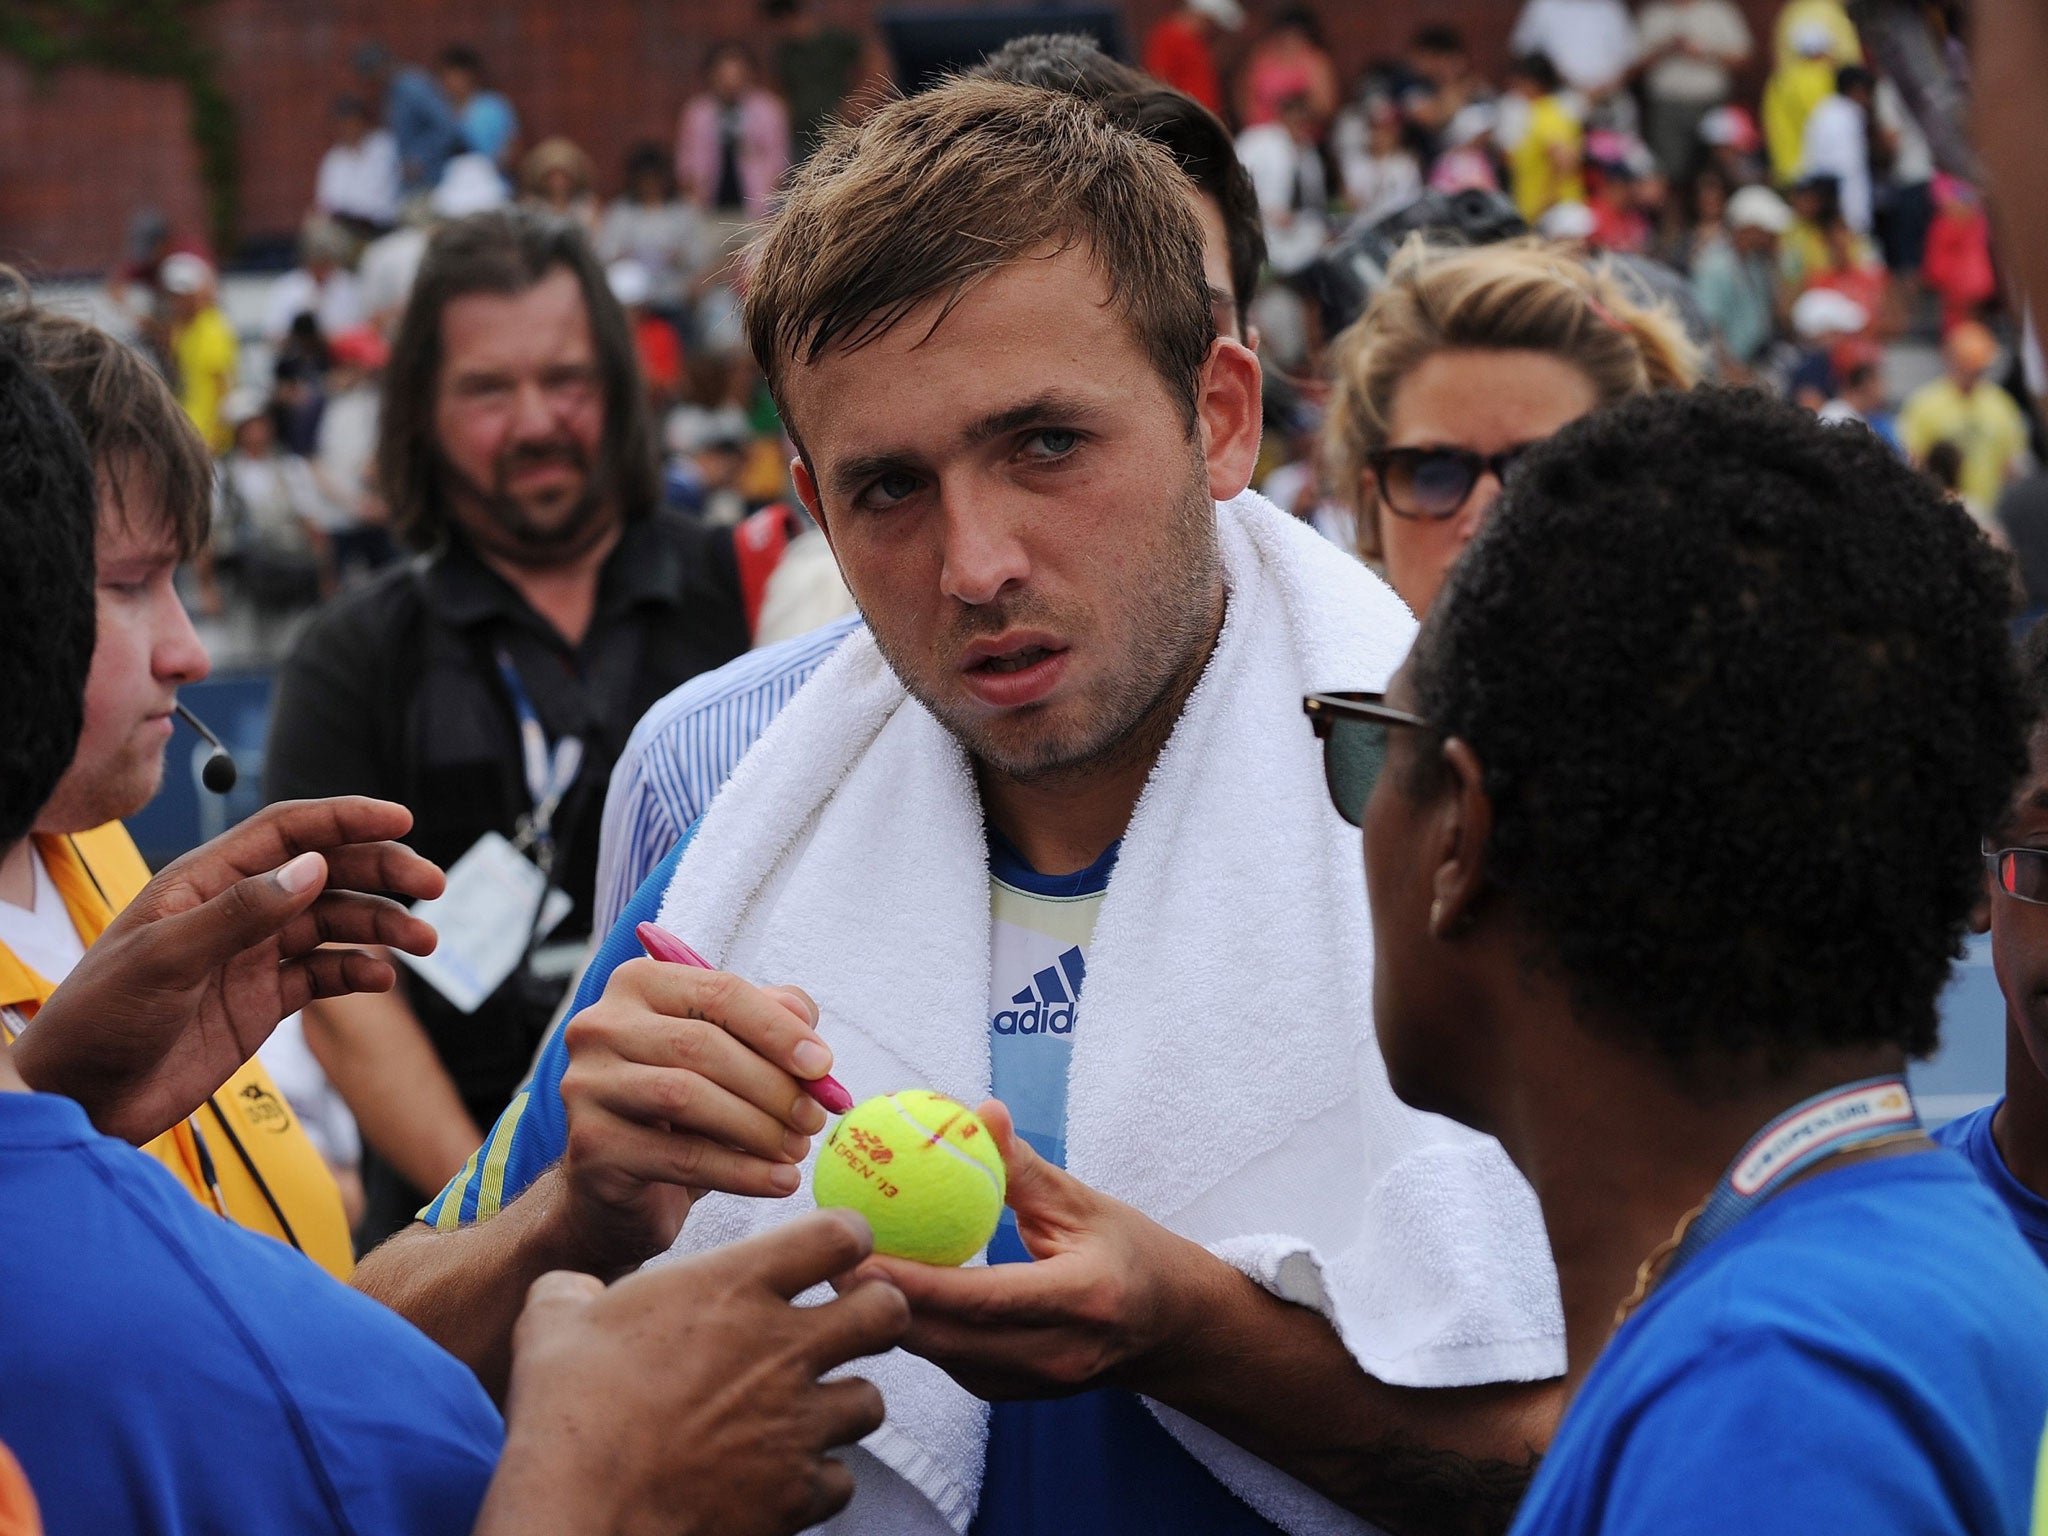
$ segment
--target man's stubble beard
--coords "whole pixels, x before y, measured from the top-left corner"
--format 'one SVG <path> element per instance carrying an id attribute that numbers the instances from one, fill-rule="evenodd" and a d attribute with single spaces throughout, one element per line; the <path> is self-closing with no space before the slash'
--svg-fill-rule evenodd
<path id="1" fill-rule="evenodd" d="M 1171 541 L 1171 559 L 1163 563 L 1158 580 L 1130 593 L 1127 604 L 1132 647 L 1125 669 L 1112 672 L 1098 684 L 1099 703 L 1084 720 L 1058 735 L 1042 734 L 1019 744 L 985 721 L 934 698 L 874 624 L 869 627 L 891 670 L 979 765 L 1017 783 L 1043 787 L 1083 779 L 1125 763 L 1157 757 L 1204 668 L 1220 627 L 1223 595 L 1215 503 L 1207 494 L 1206 471 L 1197 457 L 1194 477 L 1179 505 Z M 1072 633 L 1055 611 L 1025 603 L 970 609 L 940 647 L 935 662 L 948 668 L 971 640 L 1042 621 L 1054 630 Z"/>
<path id="2" fill-rule="evenodd" d="M 517 565 L 542 568 L 565 564 L 591 548 L 609 532 L 617 518 L 608 475 L 577 456 L 585 477 L 582 491 L 562 515 L 544 524 L 530 515 L 526 503 L 511 493 L 480 485 L 441 455 L 439 464 L 445 492 L 451 503 L 466 504 L 469 516 L 455 515 L 451 520 L 474 545 Z M 481 535 L 472 517 L 483 524 L 488 534 Z"/>

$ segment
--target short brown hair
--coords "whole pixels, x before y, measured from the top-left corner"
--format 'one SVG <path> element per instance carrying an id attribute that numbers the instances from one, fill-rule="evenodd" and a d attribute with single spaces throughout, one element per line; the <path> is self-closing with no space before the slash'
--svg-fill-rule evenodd
<path id="1" fill-rule="evenodd" d="M 794 439 L 782 382 L 789 361 L 813 363 L 835 344 L 856 348 L 878 338 L 935 295 L 945 297 L 935 328 L 972 283 L 1050 243 L 1086 246 L 1108 280 L 1112 299 L 1193 424 L 1200 372 L 1215 334 L 1203 268 L 1201 232 L 1186 197 L 1188 182 L 1163 148 L 1112 124 L 1099 106 L 1066 93 L 990 80 L 956 78 L 919 95 L 889 103 L 855 125 L 835 127 L 796 177 L 778 217 L 755 249 L 744 308 L 750 343 Z"/>
<path id="2" fill-rule="evenodd" d="M 151 492 L 169 525 L 181 558 L 190 559 L 206 546 L 211 530 L 214 472 L 207 446 L 159 373 L 143 356 L 121 340 L 86 321 L 35 304 L 25 280 L 11 269 L 0 268 L 0 287 L 13 290 L 0 300 L 0 334 L 49 382 L 86 443 L 98 483 L 106 487 L 120 516 L 127 521 L 151 507 Z"/>
<path id="3" fill-rule="evenodd" d="M 560 269 L 575 276 L 583 298 L 604 398 L 605 420 L 599 484 L 628 522 L 651 515 L 658 505 L 658 471 L 653 432 L 635 347 L 625 316 L 584 233 L 573 221 L 518 207 L 475 214 L 439 229 L 428 247 L 398 329 L 385 376 L 376 464 L 379 485 L 400 535 L 416 549 L 433 549 L 443 541 L 449 527 L 434 409 L 442 360 L 441 321 L 448 303 L 471 293 L 519 296 Z"/>
<path id="4" fill-rule="evenodd" d="M 1394 402 L 1401 384 L 1430 356 L 1451 350 L 1536 351 L 1557 357 L 1585 374 L 1601 405 L 1661 388 L 1688 389 L 1698 380 L 1698 354 L 1675 317 L 1663 308 L 1644 308 L 1605 268 L 1593 267 L 1564 249 L 1534 240 L 1461 248 L 1432 247 L 1416 236 L 1391 263 L 1384 285 L 1363 315 L 1338 337 L 1333 349 L 1333 386 L 1324 427 L 1324 452 L 1337 493 L 1358 508 L 1357 535 L 1360 553 L 1371 560 L 1382 557 L 1375 508 L 1359 504 L 1363 472 L 1373 451 L 1386 446 Z"/>

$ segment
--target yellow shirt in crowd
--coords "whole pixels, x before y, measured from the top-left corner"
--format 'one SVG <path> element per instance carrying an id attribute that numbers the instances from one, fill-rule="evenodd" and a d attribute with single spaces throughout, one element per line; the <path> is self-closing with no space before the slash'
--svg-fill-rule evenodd
<path id="1" fill-rule="evenodd" d="M 1902 445 L 1915 461 L 1922 461 L 1936 442 L 1952 441 L 1963 457 L 1958 491 L 1979 518 L 1990 516 L 2013 466 L 2027 447 L 2028 435 L 2024 415 L 2010 395 L 1992 382 L 1980 379 L 1967 395 L 1944 375 L 1915 390 L 1902 405 L 1896 423 Z"/>
<path id="2" fill-rule="evenodd" d="M 1585 188 L 1577 163 L 1583 141 L 1583 127 L 1555 95 L 1532 100 L 1527 131 L 1509 155 L 1515 202 L 1524 220 L 1533 226 L 1545 211 L 1560 202 L 1584 202 Z M 1568 153 L 1575 165 L 1568 173 L 1560 172 L 1557 162 L 1561 152 Z"/>
<path id="3" fill-rule="evenodd" d="M 164 1164 L 198 1201 L 241 1226 L 295 1245 L 340 1280 L 352 1273 L 353 1251 L 340 1197 L 332 1175 L 261 1063 L 252 1058 L 190 1119 L 141 1148 Z M 146 883 L 150 872 L 122 824 L 116 822 L 73 836 L 35 836 L 35 846 L 82 942 L 89 947 Z M 30 1019 L 56 988 L 0 943 L 0 1005 Z"/>
<path id="4" fill-rule="evenodd" d="M 209 305 L 173 334 L 172 349 L 178 375 L 181 404 L 213 452 L 224 452 L 230 444 L 230 435 L 220 410 L 227 391 L 233 386 L 238 362 L 238 345 L 233 331 L 218 305 Z"/>

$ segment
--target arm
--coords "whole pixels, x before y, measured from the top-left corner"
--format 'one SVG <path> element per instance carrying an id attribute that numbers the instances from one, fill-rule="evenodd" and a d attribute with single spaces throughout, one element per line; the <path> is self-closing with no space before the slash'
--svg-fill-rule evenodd
<path id="1" fill-rule="evenodd" d="M 2048 128 L 2048 103 L 2039 85 L 2048 75 L 2048 11 L 2031 0 L 1980 0 L 1972 16 L 1976 78 L 1973 91 L 1978 124 L 1976 139 L 1992 176 L 2001 247 L 2020 294 L 2032 304 L 2037 320 L 2048 307 L 2048 181 L 2039 174 L 2038 149 Z"/>
<path id="2" fill-rule="evenodd" d="M 453 1177 L 483 1138 L 416 1016 L 400 992 L 392 992 L 333 999 L 309 1006 L 305 1015 L 306 1044 L 355 1117 L 366 1141 L 419 1189 L 436 1190 Z"/>
<path id="3" fill-rule="evenodd" d="M 1046 1397 L 1109 1385 L 1140 1392 L 1203 1423 L 1348 1508 L 1396 1532 L 1504 1530 L 1562 1407 L 1560 1383 L 1435 1390 L 1392 1387 L 1367 1376 L 1323 1317 L 1271 1295 L 1204 1249 L 1050 1166 L 1012 1133 L 1008 1112 L 993 1102 L 981 1110 L 1003 1149 L 1021 1236 L 1037 1262 L 953 1270 L 877 1257 L 858 1273 L 891 1280 L 912 1304 L 913 1321 L 904 1347 L 933 1360 L 975 1394 L 990 1398 Z"/>
<path id="4" fill-rule="evenodd" d="M 307 1010 L 307 1044 L 359 1123 L 367 1143 L 420 1189 L 436 1189 L 452 1177 L 482 1138 L 403 991 L 394 990 L 380 996 L 339 1000 Z M 402 794 L 401 775 L 385 761 L 370 723 L 384 717 L 390 706 L 380 696 L 387 682 L 354 663 L 361 654 L 381 654 L 385 647 L 359 645 L 352 626 L 337 622 L 317 625 L 299 643 L 280 674 L 265 764 L 265 792 L 270 798 L 351 791 Z"/>

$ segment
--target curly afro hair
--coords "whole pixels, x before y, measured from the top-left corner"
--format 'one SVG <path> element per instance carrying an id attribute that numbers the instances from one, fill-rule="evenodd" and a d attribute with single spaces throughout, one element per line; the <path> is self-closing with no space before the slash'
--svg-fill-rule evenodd
<path id="1" fill-rule="evenodd" d="M 1528 454 L 1431 612 L 1410 670 L 1420 712 L 1476 751 L 1494 812 L 1487 876 L 1539 936 L 1539 947 L 1594 1026 L 1641 1040 L 1681 1071 L 1707 1058 L 1780 1072 L 1816 1050 L 1889 1044 L 1923 1056 L 1937 1042 L 1936 1000 L 1982 884 L 1977 846 L 2023 767 L 2023 706 L 2008 633 L 2007 569 L 1967 516 L 1866 432 L 1823 426 L 1803 411 L 1751 392 L 1702 390 L 1641 396 L 1574 424 Z"/>
<path id="2" fill-rule="evenodd" d="M 9 680 L 0 689 L 0 850 L 25 837 L 71 760 L 83 725 L 84 695 L 96 637 L 94 542 L 97 492 L 86 442 L 47 381 L 13 348 L 0 344 L 0 420 L 8 425 L 0 444 L 0 613 L 9 617 L 0 651 Z"/>

